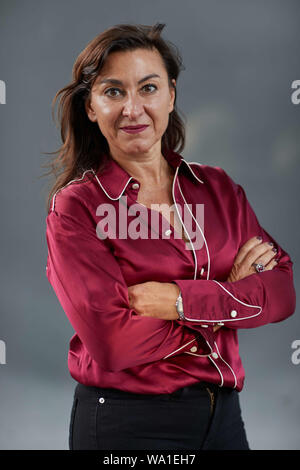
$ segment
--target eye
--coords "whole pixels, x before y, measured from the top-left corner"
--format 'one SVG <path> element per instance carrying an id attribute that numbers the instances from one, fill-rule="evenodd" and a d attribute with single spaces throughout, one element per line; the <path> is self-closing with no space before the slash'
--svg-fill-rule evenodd
<path id="1" fill-rule="evenodd" d="M 153 93 L 153 91 L 149 90 L 148 86 L 149 87 L 154 87 L 155 90 L 157 90 L 157 86 L 152 83 L 147 83 L 147 85 L 145 85 L 144 84 L 143 89 L 148 88 L 149 93 Z"/>
<path id="2" fill-rule="evenodd" d="M 104 92 L 105 94 L 106 95 L 113 98 L 117 98 L 124 93 L 120 90 L 121 89 L 115 87 L 111 87 Z M 148 94 L 155 92 L 157 90 L 157 86 L 151 83 L 148 83 L 142 87 L 142 90 L 146 92 Z"/>
<path id="3" fill-rule="evenodd" d="M 109 96 L 115 98 L 113 97 L 118 97 L 121 93 L 120 89 L 116 88 L 110 88 L 105 91 L 105 95 Z"/>

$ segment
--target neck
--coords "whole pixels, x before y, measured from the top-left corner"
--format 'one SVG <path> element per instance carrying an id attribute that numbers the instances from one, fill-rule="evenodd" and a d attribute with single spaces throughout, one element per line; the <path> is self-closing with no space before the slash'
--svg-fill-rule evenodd
<path id="1" fill-rule="evenodd" d="M 169 178 L 173 176 L 174 172 L 173 168 L 169 164 L 161 152 L 160 147 L 158 151 L 148 152 L 144 154 L 134 155 L 123 154 L 116 152 L 110 152 L 111 157 L 118 162 L 121 167 L 125 169 L 128 173 L 136 179 L 142 184 L 147 182 L 147 186 L 158 187 L 162 188 L 169 182 Z"/>

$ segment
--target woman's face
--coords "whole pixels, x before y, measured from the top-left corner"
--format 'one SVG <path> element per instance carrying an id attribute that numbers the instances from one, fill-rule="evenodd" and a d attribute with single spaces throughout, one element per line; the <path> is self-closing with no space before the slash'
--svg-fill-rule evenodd
<path id="1" fill-rule="evenodd" d="M 111 154 L 128 154 L 132 155 L 150 152 L 155 149 L 161 152 L 161 139 L 168 125 L 169 115 L 174 106 L 175 92 L 174 88 L 169 86 L 167 73 L 162 58 L 157 50 L 138 49 L 131 51 L 120 51 L 109 54 L 103 67 L 92 88 L 90 101 L 86 103 L 86 110 L 90 120 L 98 123 L 100 130 L 107 140 Z M 145 130 L 135 133 L 129 133 L 122 127 L 146 125 Z M 171 81 L 176 85 L 175 80 Z"/>

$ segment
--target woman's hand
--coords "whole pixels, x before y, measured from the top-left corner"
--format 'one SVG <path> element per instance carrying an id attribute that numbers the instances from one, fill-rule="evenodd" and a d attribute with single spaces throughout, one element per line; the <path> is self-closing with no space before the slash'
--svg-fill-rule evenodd
<path id="1" fill-rule="evenodd" d="M 246 242 L 240 249 L 236 257 L 232 268 L 227 280 L 229 282 L 234 282 L 244 278 L 252 274 L 257 273 L 252 263 L 261 263 L 265 266 L 265 270 L 270 270 L 274 268 L 277 263 L 274 258 L 277 252 L 273 245 L 267 242 L 262 243 L 262 239 L 257 237 L 253 237 Z M 213 331 L 217 331 L 221 326 L 215 326 Z"/>
<path id="2" fill-rule="evenodd" d="M 179 294 L 179 287 L 174 283 L 162 283 L 154 281 L 133 285 L 128 288 L 129 298 L 129 306 L 135 310 L 135 312 L 142 316 L 149 316 L 165 320 L 178 320 L 179 318 L 175 305 L 175 303 Z M 217 325 L 212 328 L 215 331 L 222 327 Z"/>
<path id="3" fill-rule="evenodd" d="M 178 319 L 178 314 L 175 305 L 175 303 L 179 294 L 179 287 L 174 283 L 164 283 L 153 281 L 143 283 L 134 285 L 133 285 L 128 288 L 129 298 L 129 306 L 135 310 L 135 312 L 142 316 L 149 316 L 167 320 L 173 320 Z"/>
<path id="4" fill-rule="evenodd" d="M 261 263 L 265 266 L 265 270 L 271 270 L 275 267 L 277 263 L 275 259 L 277 251 L 274 247 L 274 245 L 267 242 L 262 243 L 262 240 L 257 238 L 258 237 L 253 237 L 246 242 L 240 249 L 234 261 L 234 263 L 230 273 L 227 279 L 228 282 L 234 282 L 244 278 L 252 274 L 256 273 L 255 266 L 254 268 L 253 263 Z"/>

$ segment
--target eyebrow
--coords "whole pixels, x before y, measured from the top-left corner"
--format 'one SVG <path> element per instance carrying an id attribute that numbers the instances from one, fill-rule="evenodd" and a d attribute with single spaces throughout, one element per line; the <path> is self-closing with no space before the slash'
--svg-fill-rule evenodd
<path id="1" fill-rule="evenodd" d="M 112 78 L 108 78 L 100 81 L 99 84 L 108 83 L 114 84 L 117 85 L 123 85 L 123 82 L 119 80 Z M 139 84 L 151 78 L 159 78 L 161 77 L 157 74 L 153 74 L 155 73 L 151 74 L 150 74 L 139 80 L 138 83 Z"/>

